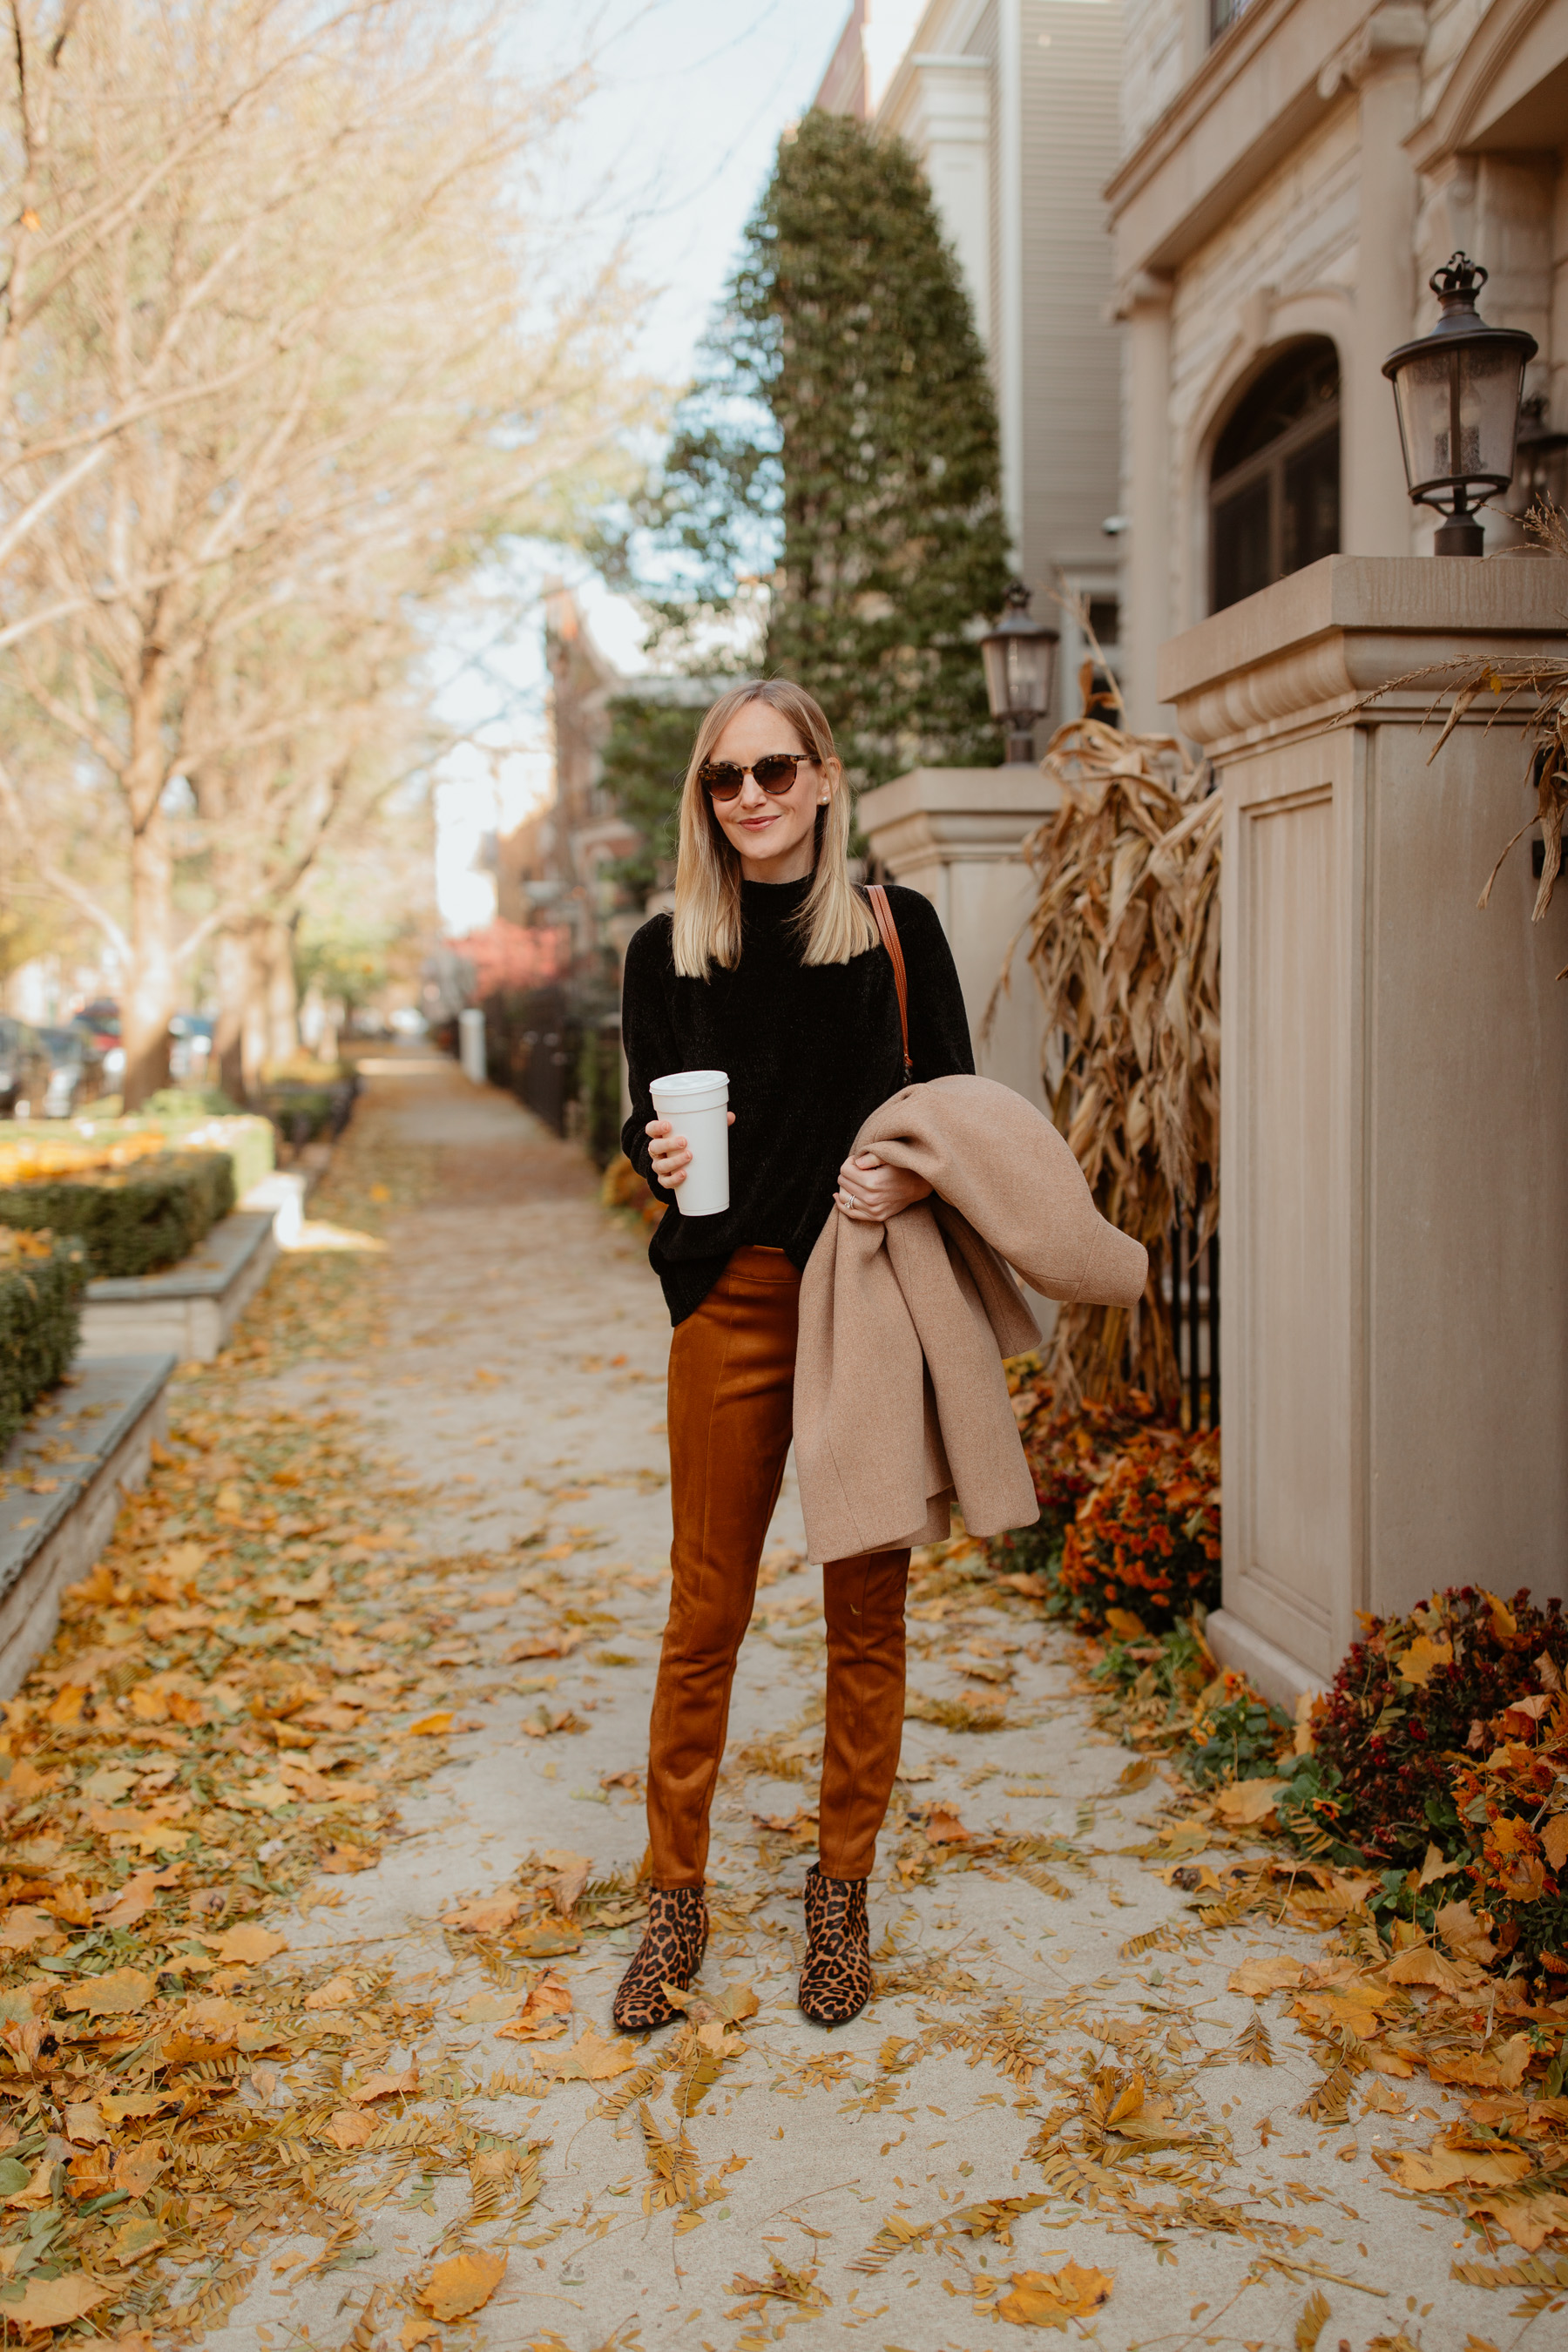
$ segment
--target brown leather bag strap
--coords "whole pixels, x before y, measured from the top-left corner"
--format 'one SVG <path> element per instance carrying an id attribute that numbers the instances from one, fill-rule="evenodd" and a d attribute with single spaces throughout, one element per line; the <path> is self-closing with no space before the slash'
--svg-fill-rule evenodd
<path id="1" fill-rule="evenodd" d="M 879 934 L 892 965 L 902 1036 L 904 1073 L 906 1084 L 912 1079 L 913 1066 L 910 1053 L 907 975 L 905 963 L 896 923 L 885 888 L 879 885 L 868 885 L 868 894 Z"/>

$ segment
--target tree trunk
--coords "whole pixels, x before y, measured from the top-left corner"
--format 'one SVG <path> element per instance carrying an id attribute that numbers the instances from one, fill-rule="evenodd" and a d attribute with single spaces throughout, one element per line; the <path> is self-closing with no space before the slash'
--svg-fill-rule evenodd
<path id="1" fill-rule="evenodd" d="M 235 926 L 220 931 L 215 944 L 215 974 L 218 1005 L 212 1060 L 215 1081 L 237 1104 L 248 1102 L 253 1072 L 246 1066 L 245 1037 L 254 978 L 248 927 Z"/>
<path id="2" fill-rule="evenodd" d="M 121 999 L 121 1038 L 125 1057 L 122 1088 L 124 1108 L 133 1110 L 169 1081 L 169 1019 L 177 1007 L 177 979 L 172 942 L 173 855 L 162 803 L 155 803 L 145 823 L 132 834 L 131 846 L 131 959 Z"/>
<path id="3" fill-rule="evenodd" d="M 277 919 L 267 923 L 265 937 L 267 1059 L 273 1064 L 286 1062 L 299 1054 L 300 1046 L 298 996 L 294 961 L 294 923 Z"/>

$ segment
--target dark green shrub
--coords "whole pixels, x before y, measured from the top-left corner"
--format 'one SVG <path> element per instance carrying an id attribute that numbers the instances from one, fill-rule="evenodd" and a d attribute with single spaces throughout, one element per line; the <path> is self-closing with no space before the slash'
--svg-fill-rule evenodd
<path id="1" fill-rule="evenodd" d="M 141 1116 L 174 1119 L 194 1119 L 238 1114 L 241 1108 L 219 1086 L 172 1086 L 155 1091 L 142 1105 Z"/>
<path id="2" fill-rule="evenodd" d="M 0 1187 L 0 1225 L 78 1236 L 86 1246 L 88 1273 L 92 1279 L 137 1276 L 161 1271 L 189 1254 L 236 1202 L 233 1163 L 226 1152 L 187 1151 L 152 1156 L 119 1169 L 93 1171 Z"/>
<path id="3" fill-rule="evenodd" d="M 0 1231 L 0 1450 L 7 1444 L 36 1401 L 64 1376 L 75 1353 L 79 1331 L 79 1297 L 87 1277 L 86 1254 L 79 1241 L 29 1232 L 16 1234 Z"/>
<path id="4" fill-rule="evenodd" d="M 1215 1696 L 1193 1726 L 1192 1741 L 1184 1758 L 1183 1769 L 1198 1787 L 1205 1788 L 1289 1771 L 1289 1744 L 1293 1728 L 1290 1718 L 1238 1677 L 1226 1676 L 1226 1689 Z"/>

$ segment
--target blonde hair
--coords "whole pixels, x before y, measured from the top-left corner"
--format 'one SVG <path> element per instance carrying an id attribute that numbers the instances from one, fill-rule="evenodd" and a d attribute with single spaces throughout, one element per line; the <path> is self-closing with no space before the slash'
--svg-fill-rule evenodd
<path id="1" fill-rule="evenodd" d="M 713 964 L 731 971 L 740 963 L 742 949 L 742 871 L 738 855 L 723 833 L 699 777 L 731 719 L 750 702 L 763 702 L 788 722 L 815 761 L 823 768 L 837 758 L 828 720 L 813 696 L 790 680 L 749 681 L 729 690 L 710 707 L 699 727 L 681 796 L 673 923 L 673 955 L 676 971 L 683 976 L 706 979 Z M 795 919 L 805 965 L 841 963 L 877 945 L 879 936 L 872 916 L 851 882 L 847 863 L 851 820 L 848 792 L 841 781 L 816 819 L 816 864 L 810 889 Z"/>

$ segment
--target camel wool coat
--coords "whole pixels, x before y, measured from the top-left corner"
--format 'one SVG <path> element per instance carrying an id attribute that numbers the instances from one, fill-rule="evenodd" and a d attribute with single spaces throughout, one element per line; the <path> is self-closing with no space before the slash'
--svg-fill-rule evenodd
<path id="1" fill-rule="evenodd" d="M 1006 1387 L 1003 1360 L 1037 1346 L 1041 1334 L 1008 1266 L 1044 1297 L 1131 1307 L 1144 1293 L 1147 1251 L 1100 1217 L 1073 1153 L 1043 1112 L 1009 1088 L 977 1076 L 951 1076 L 909 1087 L 884 1102 L 864 1123 L 853 1147 L 925 1177 L 934 1193 L 883 1224 L 830 1216 L 803 1275 L 794 1394 L 794 1441 L 809 1557 L 816 1562 L 943 1539 L 950 1531 L 950 1505 L 956 1498 L 968 1531 L 980 1538 L 1034 1523 L 1038 1507 Z"/>

